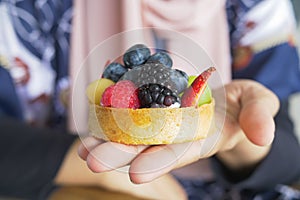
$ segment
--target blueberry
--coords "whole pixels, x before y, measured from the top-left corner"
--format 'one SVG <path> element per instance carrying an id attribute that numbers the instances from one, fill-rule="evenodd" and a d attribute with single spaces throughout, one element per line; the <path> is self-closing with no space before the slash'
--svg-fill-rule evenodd
<path id="1" fill-rule="evenodd" d="M 174 69 L 179 73 L 187 80 L 188 80 L 189 76 L 188 76 L 186 72 L 185 74 L 185 72 L 178 69 Z"/>
<path id="2" fill-rule="evenodd" d="M 170 78 L 172 81 L 176 86 L 178 94 L 179 94 L 185 90 L 188 84 L 188 75 L 184 72 L 180 70 L 176 69 L 174 70 L 172 70 L 172 72 L 170 76 Z"/>
<path id="3" fill-rule="evenodd" d="M 102 78 L 106 78 L 111 80 L 115 82 L 117 82 L 128 70 L 128 69 L 124 67 L 124 66 L 119 63 L 113 62 L 114 63 L 110 63 L 105 69 L 103 73 Z"/>
<path id="4" fill-rule="evenodd" d="M 171 68 L 173 64 L 173 62 L 169 55 L 165 52 L 161 51 L 159 52 L 158 52 L 150 56 L 150 58 L 146 61 L 149 62 L 153 62 L 157 61 L 165 66 L 169 68 Z"/>
<path id="5" fill-rule="evenodd" d="M 135 67 L 145 63 L 148 59 L 150 56 L 150 51 L 148 47 L 142 44 L 136 44 L 128 49 L 125 53 L 123 57 L 123 61 L 126 67 L 129 68 L 135 68 Z"/>

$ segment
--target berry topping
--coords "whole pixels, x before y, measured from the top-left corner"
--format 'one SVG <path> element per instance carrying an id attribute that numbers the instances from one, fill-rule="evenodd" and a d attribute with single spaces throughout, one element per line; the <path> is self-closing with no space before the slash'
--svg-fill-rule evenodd
<path id="1" fill-rule="evenodd" d="M 138 97 L 140 101 L 140 107 L 143 108 L 160 108 L 169 107 L 173 105 L 179 105 L 176 107 L 180 107 L 180 99 L 175 92 L 164 86 L 163 85 L 150 83 L 151 84 L 145 84 L 138 88 Z"/>
<path id="2" fill-rule="evenodd" d="M 110 63 L 105 69 L 103 73 L 102 78 L 106 78 L 111 80 L 115 82 L 117 82 L 120 78 L 122 76 L 129 70 L 122 65 L 118 63 L 114 62 L 112 63 Z"/>
<path id="3" fill-rule="evenodd" d="M 150 58 L 146 61 L 149 62 L 158 62 L 169 68 L 171 68 L 173 64 L 173 62 L 169 55 L 165 52 L 161 51 L 159 52 L 158 52 L 150 56 Z"/>
<path id="4" fill-rule="evenodd" d="M 123 80 L 116 83 L 116 84 L 109 87 L 105 90 L 102 96 L 101 103 L 101 105 L 106 107 L 123 108 L 131 108 L 136 109 L 140 107 L 140 104 L 137 93 L 137 89 L 134 84 L 130 81 L 126 80 Z"/>
<path id="5" fill-rule="evenodd" d="M 214 72 L 216 70 L 214 67 L 210 67 L 199 75 L 192 83 L 190 87 L 185 90 L 182 96 L 182 100 L 181 98 L 182 103 L 181 106 L 184 107 L 197 106 L 200 98 L 207 85 L 207 81 L 213 71 Z"/>
<path id="6" fill-rule="evenodd" d="M 172 74 L 175 70 L 168 68 L 166 68 L 163 64 L 156 62 L 151 62 L 143 65 L 137 68 L 131 70 L 124 74 L 124 76 L 120 79 L 130 80 L 135 83 L 135 85 L 139 87 L 140 86 L 145 85 L 143 84 L 156 83 L 162 85 L 170 89 L 178 94 L 178 91 L 176 83 L 171 79 L 171 72 Z"/>
<path id="7" fill-rule="evenodd" d="M 136 44 L 128 49 L 125 53 L 123 57 L 123 61 L 126 67 L 129 68 L 135 68 L 135 67 L 145 63 L 150 56 L 150 51 L 148 47 L 142 44 Z"/>

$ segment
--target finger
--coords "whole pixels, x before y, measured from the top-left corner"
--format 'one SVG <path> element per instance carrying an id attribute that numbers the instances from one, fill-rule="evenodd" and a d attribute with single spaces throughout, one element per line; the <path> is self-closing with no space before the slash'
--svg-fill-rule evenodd
<path id="1" fill-rule="evenodd" d="M 132 182 L 137 183 L 144 183 L 149 182 L 169 172 L 174 169 L 190 163 L 194 162 L 200 158 L 200 156 L 202 141 L 196 141 L 196 142 L 177 144 L 168 145 L 154 146 L 147 149 L 142 153 L 131 163 L 129 171 L 130 178 Z"/>
<path id="2" fill-rule="evenodd" d="M 79 157 L 83 159 L 84 160 L 86 160 L 89 153 L 89 152 L 97 146 L 105 142 L 104 140 L 98 139 L 94 137 L 88 137 L 84 139 L 83 139 L 81 143 L 78 148 L 78 153 Z"/>
<path id="3" fill-rule="evenodd" d="M 246 135 L 249 140 L 253 143 L 261 146 L 268 145 L 273 141 L 274 137 L 275 126 L 272 115 L 262 102 L 251 102 L 241 110 L 239 121 L 240 119 L 240 125 L 242 129 Z"/>
<path id="4" fill-rule="evenodd" d="M 90 169 L 94 172 L 103 172 L 117 169 L 124 166 L 128 164 L 140 153 L 145 149 L 147 148 L 147 146 L 137 145 L 127 145 L 111 142 L 106 142 L 94 148 L 87 157 L 87 164 Z"/>
<path id="5" fill-rule="evenodd" d="M 273 118 L 279 107 L 279 102 L 276 96 L 269 90 L 260 84 L 250 81 L 243 89 L 243 95 L 241 99 L 241 105 L 242 107 L 239 118 L 239 122 L 242 129 L 245 133 L 248 139 L 253 143 L 260 146 L 269 145 L 273 140 L 274 136 L 275 126 Z"/>

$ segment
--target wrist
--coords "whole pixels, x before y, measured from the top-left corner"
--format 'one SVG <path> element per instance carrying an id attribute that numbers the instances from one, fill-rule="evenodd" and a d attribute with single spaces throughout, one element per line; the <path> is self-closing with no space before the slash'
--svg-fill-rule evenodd
<path id="1" fill-rule="evenodd" d="M 270 150 L 271 146 L 271 145 L 264 146 L 260 146 L 256 145 L 251 142 L 245 137 L 231 149 L 224 151 L 219 152 L 216 156 L 229 170 L 236 171 L 242 171 L 247 168 L 247 171 L 252 171 L 268 154 Z"/>

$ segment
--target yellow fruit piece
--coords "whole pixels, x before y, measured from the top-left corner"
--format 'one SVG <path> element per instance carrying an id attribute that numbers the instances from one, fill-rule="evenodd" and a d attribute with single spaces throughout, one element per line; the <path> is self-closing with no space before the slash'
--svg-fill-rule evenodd
<path id="1" fill-rule="evenodd" d="M 91 103 L 95 104 L 99 104 L 102 97 L 102 95 L 105 89 L 110 86 L 114 84 L 114 82 L 112 80 L 104 78 L 101 78 L 89 84 L 86 90 L 86 93 L 88 98 Z"/>

